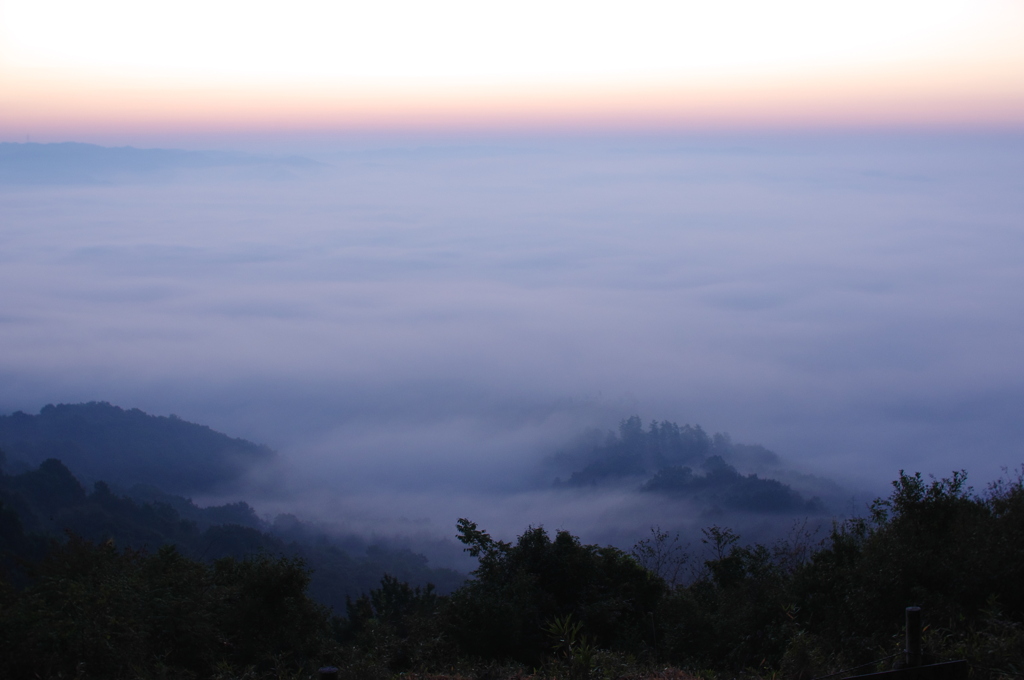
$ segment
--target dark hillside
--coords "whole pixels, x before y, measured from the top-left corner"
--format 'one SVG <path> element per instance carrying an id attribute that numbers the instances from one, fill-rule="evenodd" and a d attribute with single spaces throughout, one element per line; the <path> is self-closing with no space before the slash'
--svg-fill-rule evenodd
<path id="1" fill-rule="evenodd" d="M 40 558 L 48 541 L 63 541 L 70 535 L 98 544 L 111 543 L 119 548 L 151 552 L 173 545 L 181 555 L 203 562 L 226 558 L 245 559 L 258 555 L 281 555 L 301 560 L 313 570 L 308 590 L 313 598 L 339 612 L 343 610 L 347 597 L 355 597 L 375 586 L 386 572 L 414 584 L 432 583 L 444 594 L 460 586 L 465 577 L 453 570 L 432 568 L 425 557 L 405 549 L 367 545 L 362 552 L 342 549 L 336 539 L 292 517 L 269 524 L 260 519 L 248 504 L 241 502 L 199 509 L 191 500 L 150 489 L 148 494 L 161 500 L 145 502 L 115 493 L 104 481 L 96 482 L 89 493 L 60 460 L 47 459 L 36 469 L 13 475 L 0 473 L 0 571 L 19 583 L 25 576 L 18 564 Z"/>
<path id="2" fill-rule="evenodd" d="M 980 495 L 967 486 L 964 473 L 931 480 L 901 473 L 890 496 L 871 503 L 868 516 L 837 522 L 824 542 L 802 533 L 770 545 L 743 542 L 729 527 L 707 526 L 699 553 L 673 553 L 674 538 L 659 531 L 629 554 L 615 547 L 585 544 L 567 531 L 528 527 L 514 543 L 495 539 L 468 519 L 458 520 L 458 538 L 479 564 L 471 579 L 447 594 L 409 583 L 402 571 L 376 572 L 376 588 L 366 568 L 376 555 L 359 560 L 326 543 L 298 545 L 254 527 L 214 525 L 202 530 L 166 504 L 138 504 L 99 483 L 88 494 L 59 461 L 48 461 L 36 471 L 0 476 L 0 643 L 2 677 L 295 677 L 307 677 L 326 660 L 341 667 L 340 678 L 565 678 L 569 680 L 681 678 L 660 673 L 673 667 L 689 670 L 692 678 L 835 678 L 902 667 L 905 662 L 903 622 L 907 605 L 922 608 L 922 658 L 926 664 L 966 660 L 972 680 L 1011 680 L 1024 668 L 1024 476 L 997 481 Z M 693 568 L 687 582 L 667 582 L 655 571 L 665 558 Z M 340 600 L 358 581 L 362 595 L 335 606 L 333 621 L 311 598 Z M 64 526 L 74 534 L 42 543 L 33 531 Z M 130 536 L 148 549 L 137 551 L 112 535 Z M 326 571 L 337 580 L 316 582 Z M 174 547 L 159 544 L 174 534 Z"/>
<path id="3" fill-rule="evenodd" d="M 700 426 L 682 425 L 670 421 L 654 422 L 646 430 L 638 415 L 622 420 L 618 433 L 609 432 L 601 439 L 593 438 L 574 452 L 563 454 L 558 462 L 572 470 L 567 480 L 555 479 L 555 487 L 594 487 L 632 482 L 642 491 L 696 502 L 705 507 L 760 513 L 820 514 L 827 512 L 826 504 L 818 497 L 807 498 L 784 482 L 753 473 L 741 474 L 736 466 L 758 469 L 777 469 L 781 465 L 778 455 L 761 446 L 734 443 L 728 435 L 720 433 L 710 435 Z"/>
<path id="4" fill-rule="evenodd" d="M 105 402 L 91 402 L 83 404 L 46 405 L 37 416 L 20 412 L 0 417 L 0 445 L 11 462 L 22 461 L 34 466 L 52 458 L 59 459 L 77 474 L 92 479 L 101 479 L 119 485 L 151 484 L 171 493 L 198 493 L 215 491 L 229 487 L 252 465 L 272 459 L 275 455 L 269 448 L 217 432 L 208 427 L 184 421 L 174 415 L 167 417 L 149 415 L 138 409 L 125 410 Z"/>

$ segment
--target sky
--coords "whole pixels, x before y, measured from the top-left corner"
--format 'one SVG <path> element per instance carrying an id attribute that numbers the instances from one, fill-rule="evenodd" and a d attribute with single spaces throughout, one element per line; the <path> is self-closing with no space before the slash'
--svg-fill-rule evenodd
<path id="1" fill-rule="evenodd" d="M 0 133 L 9 141 L 101 141 L 125 144 L 169 135 L 185 141 L 209 133 L 373 129 L 561 128 L 889 126 L 1020 126 L 1024 107 L 1024 6 L 1019 0 L 869 0 L 825 3 L 806 0 L 696 2 L 653 0 L 615 2 L 530 0 L 484 3 L 461 0 L 367 2 L 196 0 L 139 3 L 126 0 L 1 0 L 0 5 Z"/>
<path id="2" fill-rule="evenodd" d="M 269 509 L 305 500 L 311 513 L 343 515 L 356 527 L 429 524 L 443 535 L 468 509 L 509 534 L 528 522 L 626 531 L 639 520 L 635 493 L 557 503 L 539 489 L 544 459 L 591 427 L 613 428 L 628 415 L 700 425 L 779 452 L 787 470 L 836 479 L 853 492 L 883 493 L 900 468 L 938 474 L 966 467 L 980 484 L 1024 462 L 1024 298 L 1024 3 L 1019 0 L 696 2 L 315 2 L 0 0 L 0 142 L 65 142 L 300 155 L 323 164 L 317 169 L 232 169 L 112 176 L 98 183 L 13 183 L 0 179 L 0 410 L 36 412 L 46 403 L 98 400 L 181 417 L 275 447 L 288 465 L 256 483 Z"/>

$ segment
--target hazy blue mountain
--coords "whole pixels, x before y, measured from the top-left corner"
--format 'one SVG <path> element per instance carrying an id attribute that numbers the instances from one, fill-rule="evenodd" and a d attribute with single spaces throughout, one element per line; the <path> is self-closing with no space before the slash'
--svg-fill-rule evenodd
<path id="1" fill-rule="evenodd" d="M 736 466 L 762 471 L 781 468 L 781 461 L 775 453 L 761 446 L 734 443 L 729 436 L 721 433 L 710 435 L 699 426 L 683 425 L 668 421 L 654 422 L 646 429 L 638 415 L 622 420 L 618 433 L 608 432 L 603 438 L 593 437 L 575 451 L 563 454 L 561 464 L 572 470 L 567 480 L 556 479 L 555 487 L 582 487 L 642 481 L 639 490 L 697 502 L 708 507 L 760 513 L 822 513 L 826 507 L 819 498 L 807 499 L 786 483 L 754 473 L 741 474 Z"/>
<path id="2" fill-rule="evenodd" d="M 12 463 L 19 460 L 35 466 L 50 458 L 60 459 L 76 473 L 91 479 L 102 479 L 121 486 L 148 484 L 173 493 L 199 493 L 228 487 L 253 465 L 273 458 L 275 454 L 267 447 L 217 432 L 208 427 L 187 422 L 175 416 L 166 417 L 149 415 L 137 409 L 125 410 L 105 402 L 92 402 L 84 404 L 46 405 L 37 416 L 19 412 L 0 417 L 0 446 Z"/>
<path id="3" fill-rule="evenodd" d="M 301 157 L 266 157 L 234 152 L 161 149 L 140 149 L 132 147 L 106 147 L 89 144 L 68 142 L 50 144 L 28 143 L 0 143 L 0 184 L 106 184 L 122 181 L 164 179 L 190 171 L 217 169 L 235 170 L 246 177 L 285 177 L 322 168 L 323 164 Z"/>
<path id="4" fill-rule="evenodd" d="M 641 487 L 642 491 L 695 499 L 705 504 L 736 510 L 761 513 L 800 513 L 819 514 L 826 510 L 818 497 L 807 500 L 788 485 L 773 479 L 762 479 L 756 474 L 743 475 L 719 456 L 712 456 L 701 464 L 704 474 L 695 474 L 692 468 L 685 466 L 677 466 L 662 468 Z"/>

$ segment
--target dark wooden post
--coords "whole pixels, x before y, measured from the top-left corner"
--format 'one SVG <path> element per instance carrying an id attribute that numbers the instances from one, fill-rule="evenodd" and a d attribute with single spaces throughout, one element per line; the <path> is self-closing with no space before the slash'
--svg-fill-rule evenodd
<path id="1" fill-rule="evenodd" d="M 338 668 L 334 667 L 321 667 L 318 672 L 319 680 L 337 680 L 338 676 Z"/>
<path id="2" fill-rule="evenodd" d="M 916 606 L 906 607 L 906 665 L 909 667 L 915 667 L 920 665 L 922 660 L 921 645 L 922 626 L 921 623 L 921 608 Z"/>

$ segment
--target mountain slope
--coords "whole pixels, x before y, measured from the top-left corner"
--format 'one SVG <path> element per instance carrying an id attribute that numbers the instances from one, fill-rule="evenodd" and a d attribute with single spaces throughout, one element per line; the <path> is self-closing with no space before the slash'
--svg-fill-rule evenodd
<path id="1" fill-rule="evenodd" d="M 189 494 L 215 491 L 228 488 L 253 466 L 273 459 L 275 455 L 269 448 L 217 432 L 208 427 L 187 422 L 175 416 L 166 417 L 149 415 L 138 409 L 125 410 L 105 402 L 91 402 L 83 404 L 46 405 L 37 416 L 20 412 L 0 417 L 0 447 L 11 460 L 37 465 L 50 458 L 60 459 L 77 474 L 94 480 L 101 479 L 127 487 L 137 484 L 150 484 L 169 492 Z"/>
<path id="2" fill-rule="evenodd" d="M 567 480 L 555 479 L 555 487 L 590 487 L 640 483 L 639 491 L 694 501 L 709 509 L 718 508 L 757 513 L 823 513 L 828 509 L 820 498 L 805 499 L 801 493 L 782 481 L 753 474 L 741 474 L 736 465 L 776 475 L 782 463 L 776 454 L 761 446 L 734 443 L 726 434 L 708 435 L 700 426 L 680 425 L 670 421 L 654 422 L 645 430 L 639 416 L 633 416 L 621 422 L 618 434 L 610 432 L 601 440 L 593 440 L 571 453 L 563 453 L 559 461 L 564 470 L 572 470 Z"/>

